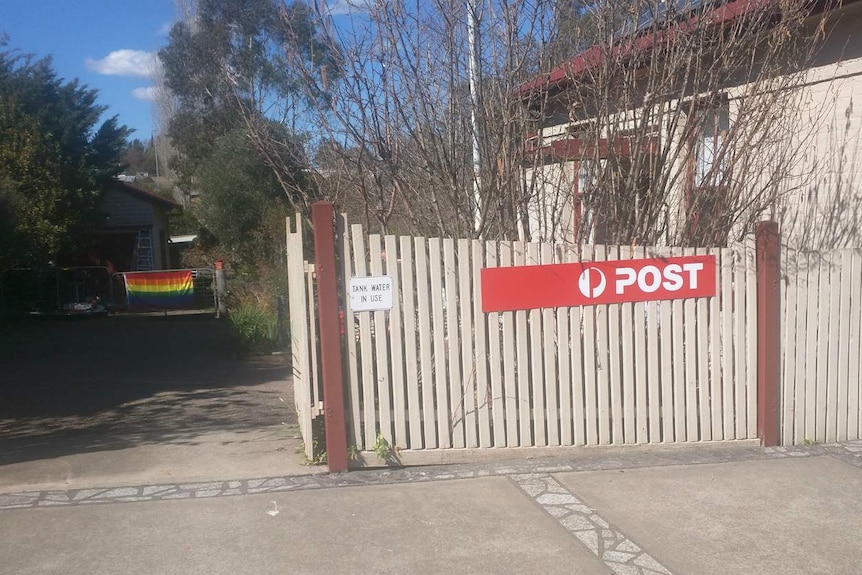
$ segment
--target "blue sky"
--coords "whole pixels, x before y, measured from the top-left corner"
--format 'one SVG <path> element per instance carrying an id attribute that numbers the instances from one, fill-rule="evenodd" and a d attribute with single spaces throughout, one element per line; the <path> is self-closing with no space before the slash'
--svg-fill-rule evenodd
<path id="1" fill-rule="evenodd" d="M 153 130 L 153 103 L 149 101 L 147 88 L 153 85 L 148 76 L 154 54 L 164 45 L 175 14 L 173 0 L 145 0 L 136 2 L 128 0 L 0 0 L 0 32 L 9 36 L 8 47 L 40 57 L 52 55 L 57 73 L 68 81 L 76 77 L 99 92 L 99 103 L 109 107 L 105 117 L 119 115 L 120 122 L 136 130 L 132 137 L 148 140 Z M 347 11 L 346 0 L 338 0 L 329 3 L 334 14 Z"/>
<path id="2" fill-rule="evenodd" d="M 132 137 L 148 139 L 153 128 L 151 103 L 147 98 L 146 88 L 152 85 L 148 75 L 152 54 L 166 42 L 167 32 L 174 15 L 173 0 L 145 0 L 141 3 L 121 0 L 0 0 L 0 31 L 9 37 L 8 47 L 39 56 L 52 56 L 57 74 L 68 80 L 76 78 L 99 91 L 99 103 L 108 106 L 107 117 L 118 115 L 121 122 L 137 130 Z"/>

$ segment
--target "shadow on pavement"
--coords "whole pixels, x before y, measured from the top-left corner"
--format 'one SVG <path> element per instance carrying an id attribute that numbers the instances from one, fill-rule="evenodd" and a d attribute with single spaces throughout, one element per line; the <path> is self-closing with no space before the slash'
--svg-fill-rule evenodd
<path id="1" fill-rule="evenodd" d="M 194 444 L 196 436 L 213 431 L 252 432 L 268 426 L 295 422 L 285 355 L 240 359 L 234 356 L 226 323 L 205 314 L 161 317 L 118 316 L 77 321 L 23 321 L 0 324 L 0 465 L 93 451 L 112 450 L 152 443 Z"/>

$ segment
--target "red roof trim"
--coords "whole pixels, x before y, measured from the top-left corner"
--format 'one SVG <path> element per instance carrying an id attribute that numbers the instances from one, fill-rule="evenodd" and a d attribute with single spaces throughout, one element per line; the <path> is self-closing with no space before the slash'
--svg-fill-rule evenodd
<path id="1" fill-rule="evenodd" d="M 769 5 L 772 0 L 737 0 L 721 6 L 703 15 L 694 16 L 675 29 L 652 32 L 643 36 L 631 38 L 616 46 L 612 49 L 614 57 L 650 50 L 668 37 L 694 30 L 704 22 L 710 25 L 720 25 L 735 20 L 743 15 Z M 517 87 L 514 92 L 515 96 L 521 97 L 557 86 L 606 61 L 605 47 L 592 46 L 549 73 L 537 77 Z"/>

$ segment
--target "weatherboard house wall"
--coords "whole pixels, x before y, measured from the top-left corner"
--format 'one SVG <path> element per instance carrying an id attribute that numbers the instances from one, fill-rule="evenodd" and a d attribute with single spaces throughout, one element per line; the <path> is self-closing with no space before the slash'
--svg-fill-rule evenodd
<path id="1" fill-rule="evenodd" d="M 862 91 L 862 2 L 846 2 L 828 18 L 823 44 L 795 89 L 800 91 L 798 100 L 802 106 L 789 121 L 797 123 L 793 144 L 806 151 L 784 180 L 777 184 L 780 199 L 768 215 L 780 222 L 784 244 L 803 249 L 819 249 L 862 246 L 862 108 L 858 96 Z M 577 217 L 573 195 L 578 186 L 577 162 L 565 159 L 524 166 L 524 180 L 531 198 L 527 209 L 531 237 L 538 241 L 573 242 L 577 232 Z M 572 127 L 565 97 L 557 97 L 549 102 L 542 127 L 531 139 L 545 146 L 568 137 Z M 667 213 L 669 234 L 673 235 L 685 222 L 682 197 L 685 178 L 680 177 Z M 744 95 L 748 86 L 743 83 L 726 88 L 731 126 L 735 119 L 736 102 Z M 672 169 L 681 173 L 687 169 L 681 157 Z M 681 135 L 665 132 L 659 137 L 676 139 Z M 771 151 L 763 148 L 762 154 L 765 160 Z M 811 27 L 819 23 L 819 17 L 813 17 Z"/>
<path id="2" fill-rule="evenodd" d="M 107 236 L 128 233 L 136 233 L 142 230 L 149 230 L 153 248 L 153 260 L 155 269 L 166 269 L 170 267 L 167 245 L 168 236 L 168 210 L 180 208 L 178 204 L 147 191 L 120 181 L 111 183 L 105 190 L 102 207 L 104 215 L 103 225 L 100 231 Z"/>

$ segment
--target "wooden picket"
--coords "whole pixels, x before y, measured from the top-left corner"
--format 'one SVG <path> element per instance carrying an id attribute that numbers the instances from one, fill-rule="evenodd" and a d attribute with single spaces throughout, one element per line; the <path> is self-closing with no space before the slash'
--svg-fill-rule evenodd
<path id="1" fill-rule="evenodd" d="M 296 216 L 295 231 L 289 218 L 286 222 L 286 233 L 288 295 L 290 314 L 291 351 L 293 374 L 294 402 L 301 434 L 304 440 L 304 454 L 310 460 L 315 457 L 315 448 L 313 432 L 313 420 L 321 414 L 322 397 L 317 360 L 316 333 L 317 318 L 313 282 L 313 267 L 304 258 L 302 226 L 300 216 Z"/>
<path id="2" fill-rule="evenodd" d="M 862 248 L 807 252 L 784 248 L 782 255 L 783 301 L 782 336 L 782 443 L 789 444 L 853 440 L 862 438 L 860 399 L 862 387 L 862 292 Z"/>

